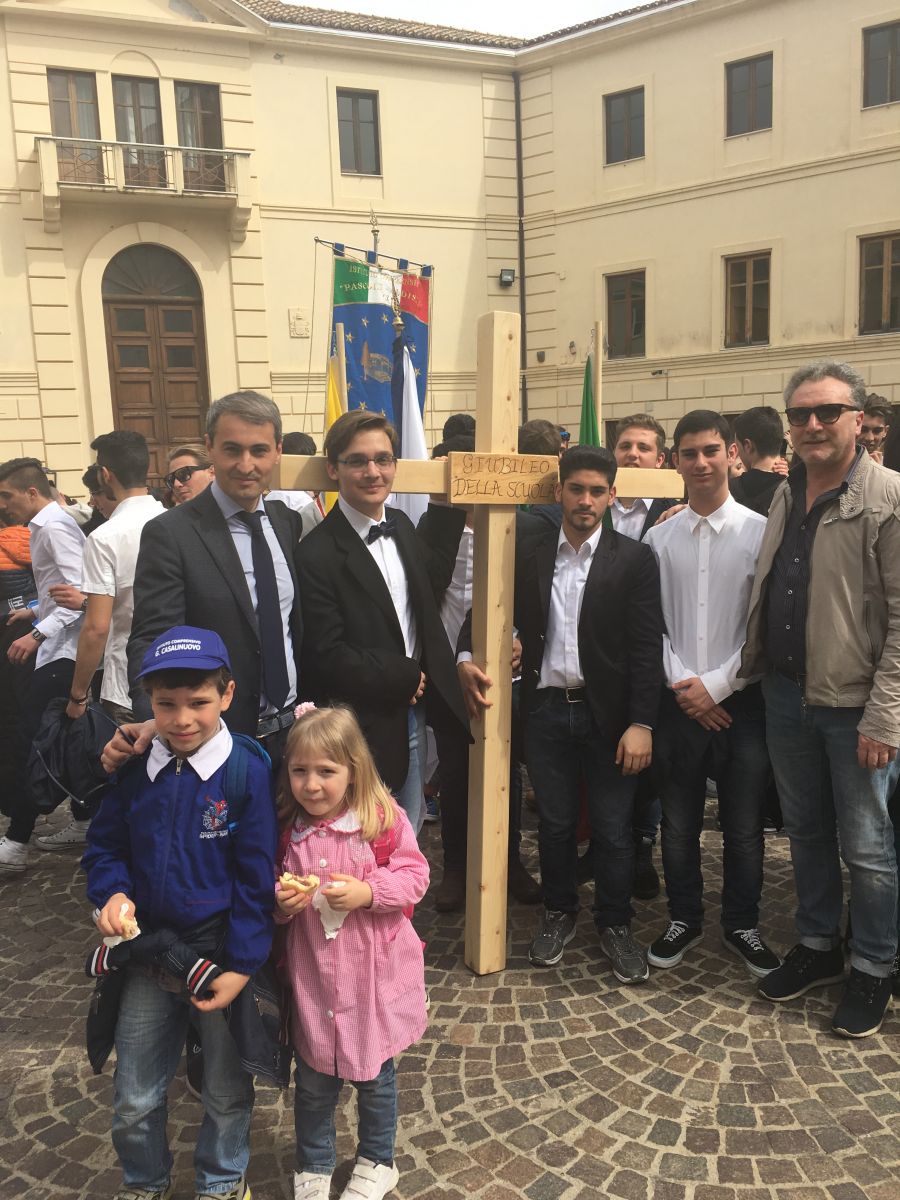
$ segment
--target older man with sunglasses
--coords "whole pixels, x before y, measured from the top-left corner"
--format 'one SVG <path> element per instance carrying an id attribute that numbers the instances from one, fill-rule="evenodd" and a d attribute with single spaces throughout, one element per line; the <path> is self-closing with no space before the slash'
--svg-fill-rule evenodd
<path id="1" fill-rule="evenodd" d="M 798 464 L 772 500 L 752 598 L 742 672 L 749 677 L 767 671 L 763 686 L 767 712 L 767 739 L 790 840 L 797 895 L 796 926 L 799 939 L 780 967 L 760 983 L 760 994 L 773 1002 L 789 1001 L 814 988 L 843 980 L 845 967 L 839 926 L 843 904 L 840 856 L 848 868 L 852 903 L 849 974 L 831 1029 L 844 1037 L 863 1037 L 878 1031 L 890 999 L 897 944 L 897 852 L 887 805 L 900 775 L 897 747 L 900 742 L 900 476 L 875 463 L 857 443 L 867 392 L 862 376 L 848 364 L 826 361 L 799 368 L 785 389 L 786 411 Z"/>

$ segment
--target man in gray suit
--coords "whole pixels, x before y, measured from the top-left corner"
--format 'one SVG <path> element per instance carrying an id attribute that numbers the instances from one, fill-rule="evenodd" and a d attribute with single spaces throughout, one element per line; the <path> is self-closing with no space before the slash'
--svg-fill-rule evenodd
<path id="1" fill-rule="evenodd" d="M 215 402 L 208 411 L 206 445 L 216 478 L 203 493 L 145 525 L 136 569 L 134 618 L 128 652 L 131 674 L 136 673 L 148 645 L 167 628 L 182 624 L 215 630 L 227 645 L 237 686 L 234 701 L 226 716 L 230 729 L 257 737 L 277 765 L 298 695 L 298 672 L 302 624 L 294 556 L 299 539 L 322 519 L 314 505 L 295 513 L 278 501 L 263 502 L 263 493 L 281 456 L 282 430 L 280 412 L 271 400 L 255 392 L 236 392 Z M 122 738 L 114 744 L 123 750 Z M 133 749 L 140 750 L 143 736 Z"/>

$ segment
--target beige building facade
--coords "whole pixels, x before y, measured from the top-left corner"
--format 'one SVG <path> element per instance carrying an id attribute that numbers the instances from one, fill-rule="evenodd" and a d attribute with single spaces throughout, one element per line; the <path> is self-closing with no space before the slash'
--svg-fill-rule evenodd
<path id="1" fill-rule="evenodd" d="M 631 14 L 529 42 L 299 8 L 267 0 L 0 0 L 0 67 L 9 82 L 0 97 L 0 458 L 33 453 L 56 471 L 63 489 L 78 495 L 92 437 L 116 426 L 145 432 L 160 470 L 167 448 L 198 437 L 208 399 L 242 386 L 272 392 L 290 428 L 322 435 L 331 281 L 331 253 L 318 239 L 369 248 L 374 210 L 383 251 L 434 266 L 430 384 L 425 427 L 433 441 L 448 413 L 474 406 L 475 319 L 492 307 L 525 312 L 524 389 L 527 412 L 577 426 L 584 361 L 593 323 L 603 322 L 603 418 L 649 409 L 671 430 L 678 415 L 697 405 L 733 412 L 757 403 L 778 403 L 785 376 L 801 360 L 833 354 L 857 363 L 873 389 L 900 403 L 900 6 L 887 0 L 662 0 Z"/>

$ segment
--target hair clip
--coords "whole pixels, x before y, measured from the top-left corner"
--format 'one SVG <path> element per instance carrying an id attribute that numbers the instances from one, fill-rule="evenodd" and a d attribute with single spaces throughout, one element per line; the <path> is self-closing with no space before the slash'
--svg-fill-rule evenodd
<path id="1" fill-rule="evenodd" d="M 318 708 L 313 702 L 305 701 L 298 704 L 294 710 L 294 718 L 297 720 L 309 713 L 316 710 Z"/>

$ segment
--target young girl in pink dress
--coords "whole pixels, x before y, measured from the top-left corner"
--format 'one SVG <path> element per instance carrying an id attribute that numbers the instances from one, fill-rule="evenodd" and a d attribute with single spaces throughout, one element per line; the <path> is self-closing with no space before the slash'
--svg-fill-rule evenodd
<path id="1" fill-rule="evenodd" d="M 319 876 L 320 886 L 311 896 L 278 884 L 276 922 L 287 923 L 286 964 L 293 996 L 293 1035 L 297 1060 L 295 1101 L 296 1159 L 294 1200 L 328 1200 L 331 1176 L 335 1166 L 335 1111 L 345 1079 L 357 1089 L 359 1121 L 356 1164 L 341 1200 L 378 1200 L 396 1186 L 399 1176 L 393 1161 L 397 1114 L 397 1092 L 393 1057 L 421 1038 L 427 1024 L 422 945 L 403 909 L 419 901 L 428 889 L 429 871 L 409 822 L 379 778 L 354 714 L 346 708 L 317 709 L 302 704 L 286 745 L 279 792 L 279 813 L 282 829 L 280 872 Z"/>

